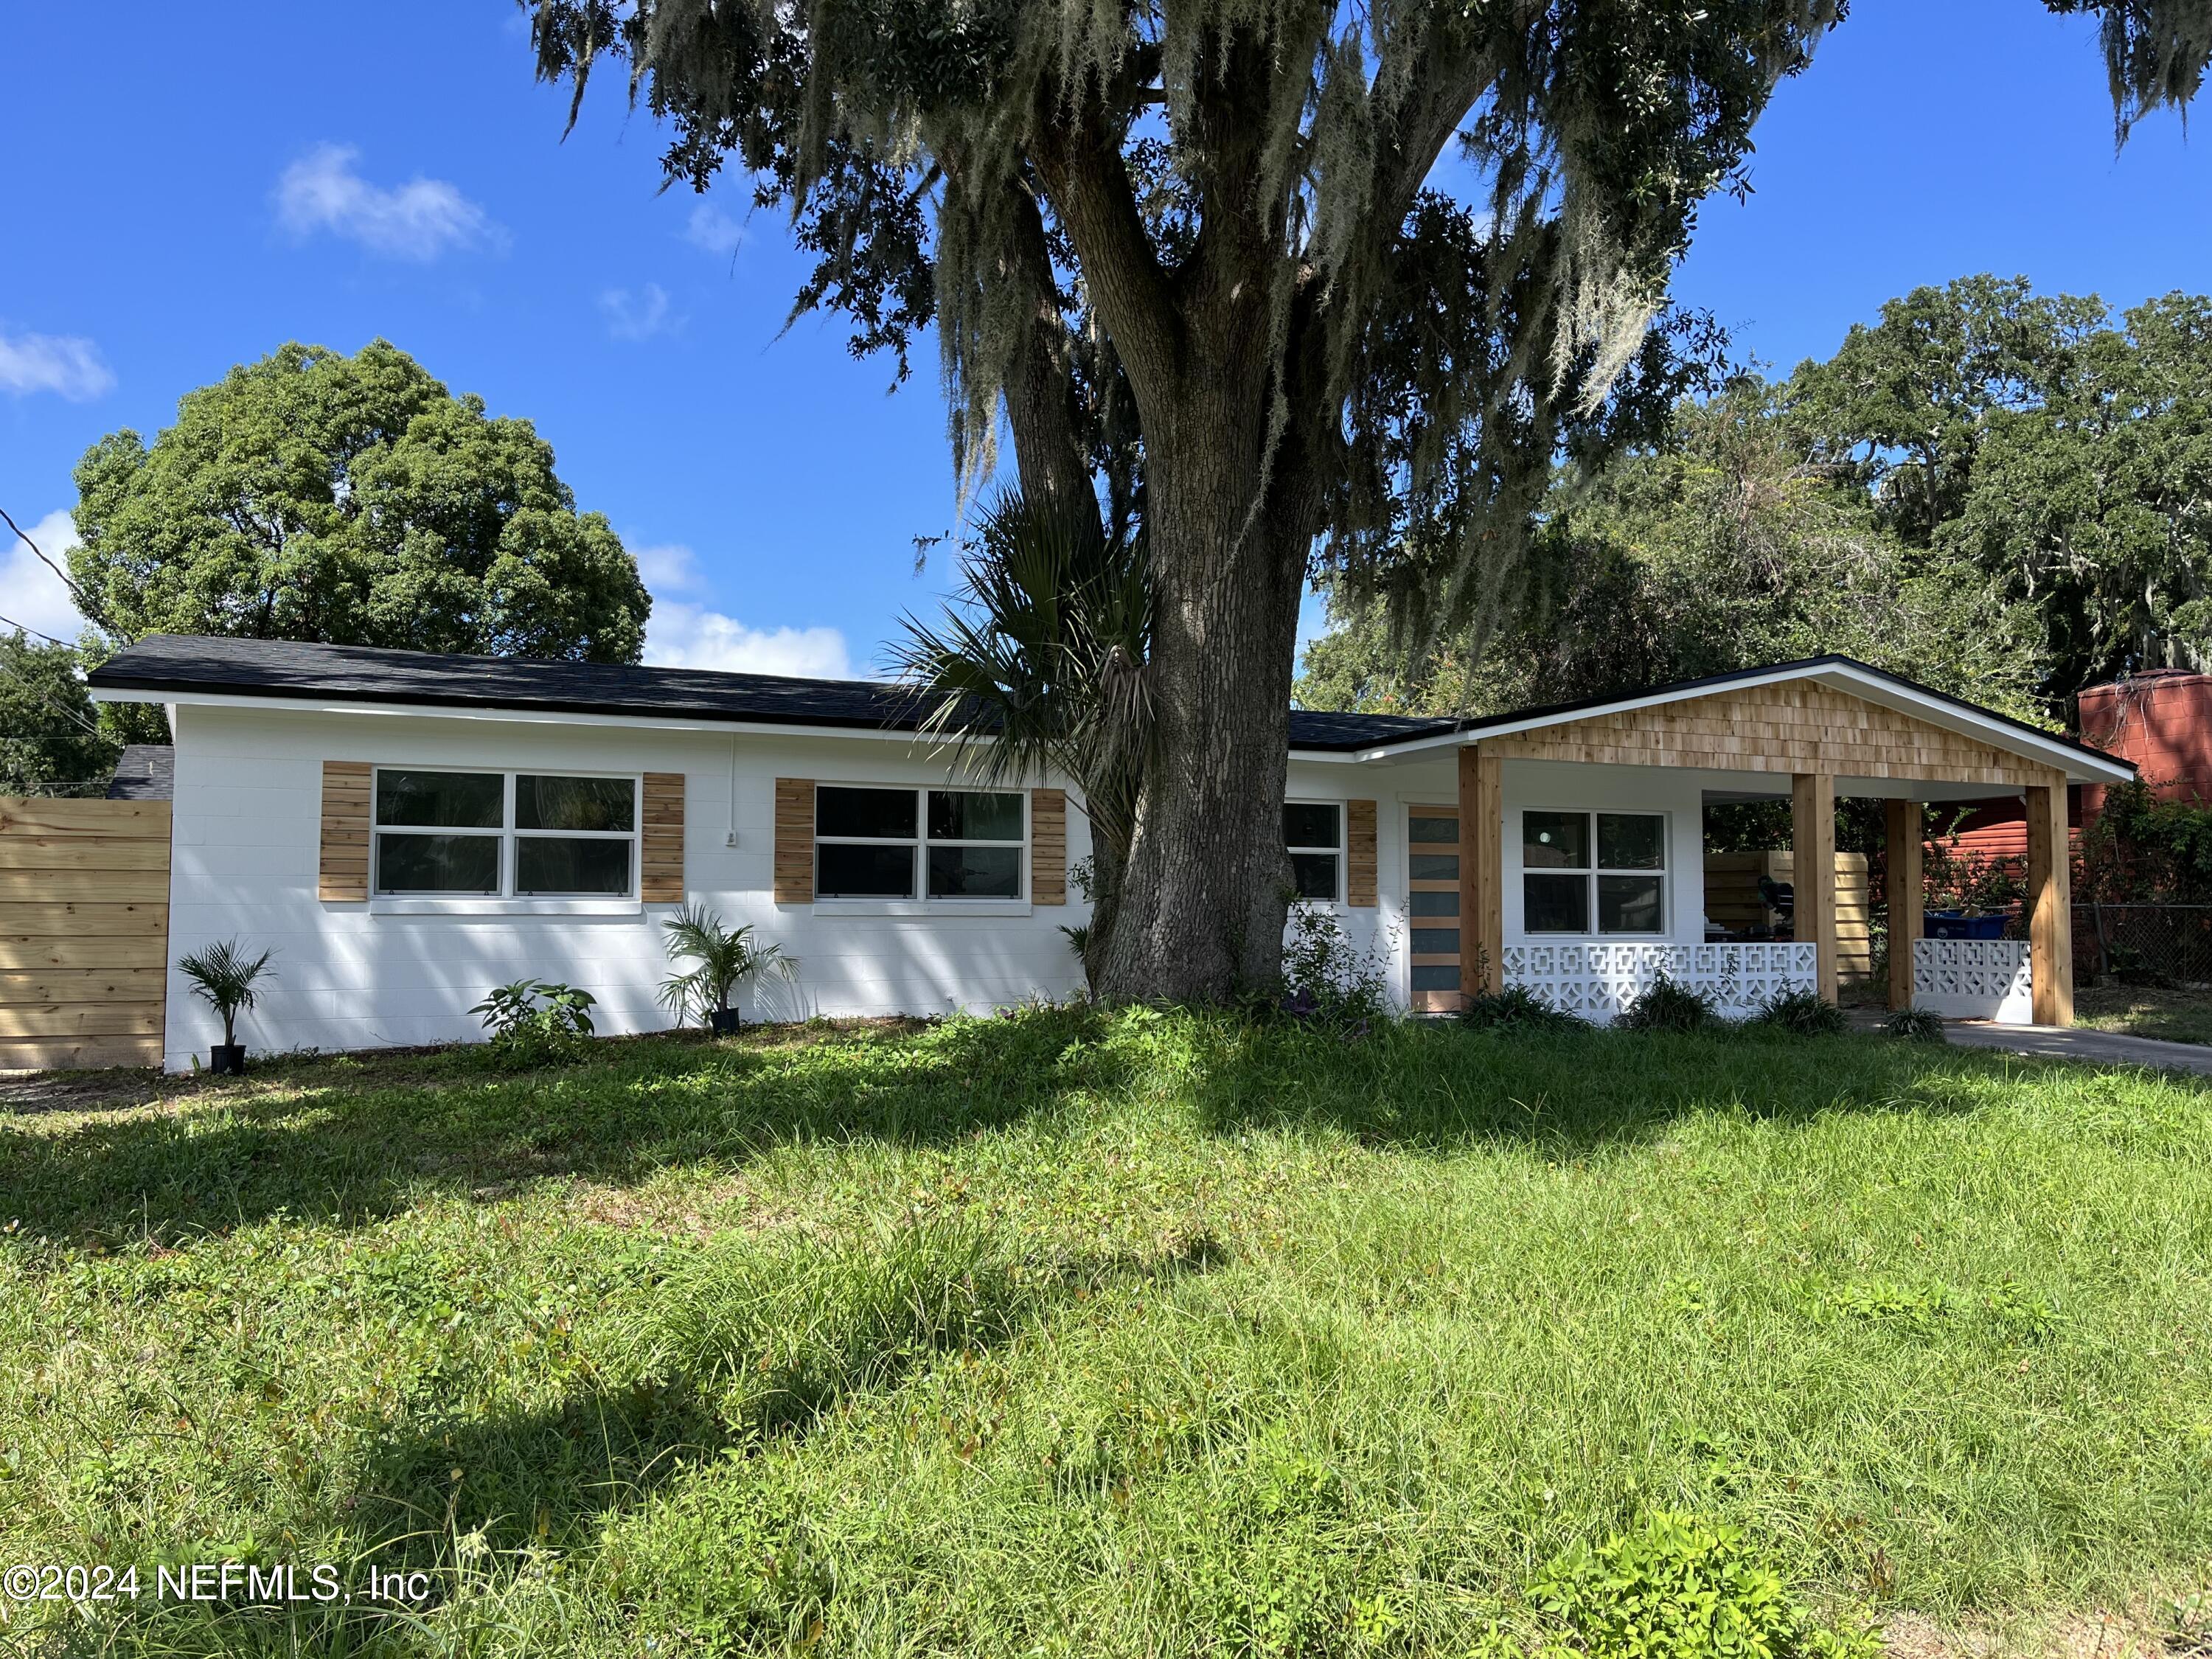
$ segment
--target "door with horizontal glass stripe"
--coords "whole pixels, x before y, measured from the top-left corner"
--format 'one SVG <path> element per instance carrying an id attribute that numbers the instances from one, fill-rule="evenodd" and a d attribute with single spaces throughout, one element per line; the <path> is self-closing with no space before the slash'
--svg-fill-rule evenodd
<path id="1" fill-rule="evenodd" d="M 1408 876 L 1407 908 L 1411 951 L 1410 1006 L 1414 1012 L 1452 1012 L 1460 1006 L 1462 988 L 1460 893 L 1459 812 L 1456 805 L 1413 805 L 1407 809 Z"/>

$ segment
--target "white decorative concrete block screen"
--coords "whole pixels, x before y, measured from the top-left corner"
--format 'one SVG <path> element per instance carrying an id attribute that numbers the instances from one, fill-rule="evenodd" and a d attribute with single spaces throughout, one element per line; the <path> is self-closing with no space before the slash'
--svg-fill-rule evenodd
<path id="1" fill-rule="evenodd" d="M 1817 991 L 1817 963 L 1814 946 L 1809 943 L 1690 945 L 1629 944 L 1512 945 L 1501 952 L 1504 979 L 1534 992 L 1553 1006 L 1598 1024 L 1608 1024 L 1662 975 L 1711 997 L 1723 1017 L 1740 1019 L 1755 1012 L 1761 1003 L 1778 994 Z"/>
<path id="2" fill-rule="evenodd" d="M 1948 1018 L 1975 1018 L 2022 1024 L 2033 1023 L 2029 944 L 2015 940 L 1940 939 L 1923 938 L 1914 940 L 1913 1005 Z"/>

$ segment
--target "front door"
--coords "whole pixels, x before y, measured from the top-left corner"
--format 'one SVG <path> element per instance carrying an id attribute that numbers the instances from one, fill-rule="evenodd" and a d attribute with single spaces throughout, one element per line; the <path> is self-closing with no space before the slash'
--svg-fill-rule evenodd
<path id="1" fill-rule="evenodd" d="M 1461 1006 L 1462 977 L 1460 898 L 1459 812 L 1456 805 L 1413 805 L 1407 809 L 1408 871 L 1407 910 L 1411 947 L 1410 1007 L 1416 1012 L 1449 1012 Z"/>

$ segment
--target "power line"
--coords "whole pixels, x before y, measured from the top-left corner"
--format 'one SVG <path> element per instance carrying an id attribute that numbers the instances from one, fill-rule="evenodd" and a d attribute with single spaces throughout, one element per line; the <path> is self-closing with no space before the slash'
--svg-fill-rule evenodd
<path id="1" fill-rule="evenodd" d="M 3 615 L 0 615 L 0 624 L 14 629 L 20 632 L 33 635 L 51 643 L 74 650 L 77 648 L 75 644 L 22 623 Z"/>
<path id="2" fill-rule="evenodd" d="M 7 512 L 3 507 L 0 507 L 0 520 L 63 584 L 80 613 L 89 618 L 93 610 L 88 594 L 53 558 L 49 557 Z"/>

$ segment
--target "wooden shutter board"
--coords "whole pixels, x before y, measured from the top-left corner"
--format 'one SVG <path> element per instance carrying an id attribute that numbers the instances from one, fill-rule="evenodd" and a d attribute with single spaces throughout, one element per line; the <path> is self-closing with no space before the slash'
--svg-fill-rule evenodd
<path id="1" fill-rule="evenodd" d="M 642 842 L 641 849 L 641 899 L 645 903 L 683 903 L 686 896 L 684 855 L 686 774 L 648 771 L 642 775 Z"/>
<path id="2" fill-rule="evenodd" d="M 364 902 L 368 897 L 371 763 L 361 762 L 325 761 L 323 768 L 318 897 L 326 902 Z"/>
<path id="3" fill-rule="evenodd" d="M 774 833 L 774 901 L 778 903 L 810 903 L 813 899 L 815 783 L 811 779 L 776 778 L 775 782 Z"/>
<path id="4" fill-rule="evenodd" d="M 1030 791 L 1031 902 L 1039 906 L 1065 906 L 1067 902 L 1066 863 L 1066 797 L 1063 789 L 1039 787 Z"/>
<path id="5" fill-rule="evenodd" d="M 1346 904 L 1357 908 L 1376 908 L 1378 904 L 1377 855 L 1377 802 L 1372 799 L 1352 799 L 1346 802 L 1347 866 Z"/>

